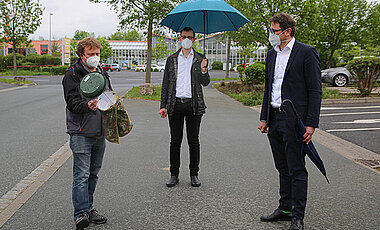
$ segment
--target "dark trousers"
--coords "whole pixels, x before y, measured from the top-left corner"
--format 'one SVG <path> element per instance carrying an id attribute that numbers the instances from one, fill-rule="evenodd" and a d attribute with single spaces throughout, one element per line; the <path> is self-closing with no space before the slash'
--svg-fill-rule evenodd
<path id="1" fill-rule="evenodd" d="M 200 149 L 199 136 L 200 126 L 202 115 L 193 115 L 192 107 L 190 102 L 184 103 L 177 102 L 175 106 L 173 115 L 169 117 L 170 132 L 171 136 L 170 147 L 170 171 L 172 176 L 179 176 L 180 160 L 180 153 L 181 145 L 183 137 L 183 133 L 184 119 L 186 119 L 186 131 L 189 148 L 190 158 L 190 176 L 198 176 L 200 157 Z"/>
<path id="2" fill-rule="evenodd" d="M 279 209 L 286 211 L 292 211 L 292 216 L 303 220 L 307 198 L 308 173 L 305 167 L 305 155 L 301 152 L 302 142 L 296 139 L 295 128 L 295 121 L 294 117 L 290 117 L 283 113 L 275 113 L 271 110 L 270 122 L 269 127 L 268 136 L 274 159 L 275 166 L 279 173 L 280 187 L 280 192 Z"/>

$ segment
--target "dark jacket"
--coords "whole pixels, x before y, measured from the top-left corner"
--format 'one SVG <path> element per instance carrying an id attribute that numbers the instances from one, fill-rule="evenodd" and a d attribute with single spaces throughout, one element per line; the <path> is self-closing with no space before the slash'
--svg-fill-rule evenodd
<path id="1" fill-rule="evenodd" d="M 102 118 L 100 110 L 94 111 L 89 108 L 87 104 L 91 99 L 85 98 L 79 93 L 79 85 L 81 80 L 84 76 L 90 72 L 84 68 L 80 58 L 66 70 L 62 83 L 64 92 L 64 96 L 66 103 L 66 117 L 67 133 L 71 135 L 81 135 L 89 137 L 102 137 L 104 134 L 102 126 Z M 106 76 L 107 82 L 107 88 L 112 90 L 110 81 L 109 76 L 104 70 L 100 69 L 101 73 Z"/>
<path id="2" fill-rule="evenodd" d="M 292 100 L 298 113 L 306 126 L 318 127 L 319 122 L 320 108 L 322 96 L 321 77 L 320 61 L 319 56 L 315 48 L 296 41 L 291 52 L 286 68 L 281 90 L 281 100 L 288 99 Z M 265 89 L 260 120 L 267 121 L 268 127 L 270 122 L 270 105 L 272 89 L 272 85 L 274 78 L 275 63 L 276 61 L 277 53 L 273 48 L 268 51 L 265 72 Z M 283 108 L 287 113 L 292 112 L 288 104 Z"/>
<path id="3" fill-rule="evenodd" d="M 175 53 L 167 58 L 162 84 L 161 97 L 161 103 L 160 108 L 166 108 L 169 116 L 173 115 L 175 103 L 176 103 L 176 85 L 178 69 L 178 56 L 181 51 L 181 48 Z M 193 115 L 200 115 L 205 113 L 206 106 L 204 100 L 202 86 L 207 86 L 210 82 L 210 77 L 208 73 L 202 74 L 201 69 L 201 63 L 204 58 L 204 56 L 198 52 L 194 51 L 194 56 L 193 63 L 191 69 L 191 79 L 192 101 Z"/>

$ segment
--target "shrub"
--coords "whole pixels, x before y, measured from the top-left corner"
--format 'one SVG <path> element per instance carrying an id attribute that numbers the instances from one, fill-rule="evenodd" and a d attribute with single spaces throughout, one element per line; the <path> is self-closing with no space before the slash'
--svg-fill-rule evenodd
<path id="1" fill-rule="evenodd" d="M 252 65 L 248 66 L 245 70 L 245 76 L 246 74 L 245 83 L 247 84 L 254 85 L 263 84 L 265 80 L 265 65 L 264 65 L 260 63 L 255 63 Z"/>
<path id="2" fill-rule="evenodd" d="M 212 69 L 217 70 L 223 70 L 223 63 L 219 61 L 216 61 L 212 63 Z"/>
<path id="3" fill-rule="evenodd" d="M 336 67 L 343 67 L 347 65 L 348 64 L 344 62 L 342 63 L 338 63 L 337 62 Z"/>
<path id="4" fill-rule="evenodd" d="M 67 65 L 63 65 L 65 66 L 60 66 L 48 67 L 50 68 L 50 72 L 54 75 L 64 75 L 65 71 L 70 67 Z"/>
<path id="5" fill-rule="evenodd" d="M 350 72 L 351 73 L 354 80 L 356 80 L 356 83 L 361 96 L 366 97 L 364 96 L 369 96 L 374 87 L 376 81 L 380 76 L 380 58 L 376 57 L 364 57 L 366 58 L 361 58 L 352 60 L 349 62 L 347 67 Z"/>
<path id="6" fill-rule="evenodd" d="M 0 57 L 0 68 L 4 69 L 8 69 L 7 66 L 13 66 L 13 53 L 12 53 L 5 56 Z M 16 57 L 17 65 L 19 65 L 24 62 L 25 57 L 23 55 L 16 53 Z"/>

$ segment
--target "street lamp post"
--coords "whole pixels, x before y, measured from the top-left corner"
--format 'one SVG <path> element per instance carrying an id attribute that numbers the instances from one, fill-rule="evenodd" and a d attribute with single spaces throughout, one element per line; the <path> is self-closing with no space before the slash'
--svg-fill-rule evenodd
<path id="1" fill-rule="evenodd" d="M 51 50 L 51 17 L 53 14 L 54 13 L 50 13 L 49 16 L 50 21 L 49 19 L 50 22 L 49 25 L 50 23 L 50 38 L 49 41 L 50 39 L 49 51 L 50 57 L 52 55 Z"/>

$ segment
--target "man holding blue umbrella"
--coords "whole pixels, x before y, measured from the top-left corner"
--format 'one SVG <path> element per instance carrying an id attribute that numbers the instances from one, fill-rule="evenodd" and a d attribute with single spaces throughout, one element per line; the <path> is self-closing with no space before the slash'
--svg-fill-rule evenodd
<path id="1" fill-rule="evenodd" d="M 195 51 L 192 47 L 195 40 L 195 33 L 193 29 L 189 27 L 184 27 L 181 32 L 181 48 L 167 59 L 163 78 L 161 96 L 160 114 L 162 118 L 169 117 L 169 122 L 171 139 L 170 144 L 170 169 L 171 177 L 167 183 L 167 187 L 173 187 L 179 182 L 180 154 L 181 145 L 183 137 L 183 129 L 185 119 L 186 121 L 186 131 L 189 148 L 190 158 L 190 166 L 189 164 L 191 184 L 194 187 L 199 187 L 201 183 L 198 177 L 200 158 L 200 151 L 199 136 L 201 119 L 204 113 L 206 108 L 203 96 L 202 86 L 207 86 L 211 80 L 208 71 L 207 61 L 202 54 Z"/>
<path id="2" fill-rule="evenodd" d="M 308 173 L 305 166 L 305 156 L 302 150 L 302 143 L 309 143 L 316 127 L 318 127 L 322 94 L 321 82 L 320 59 L 315 48 L 296 41 L 294 37 L 296 22 L 289 14 L 281 13 L 270 18 L 270 29 L 269 40 L 274 49 L 268 50 L 265 73 L 265 88 L 259 127 L 257 128 L 263 133 L 267 133 L 274 159 L 275 166 L 279 173 L 280 185 L 280 195 L 279 206 L 272 214 L 259 218 L 263 221 L 291 221 L 290 230 L 303 229 L 303 225 L 307 196 Z M 296 123 L 295 116 L 288 104 L 281 107 L 282 102 L 286 99 L 293 101 L 294 105 L 306 127 L 306 131 L 303 136 L 303 141 L 296 137 Z"/>

